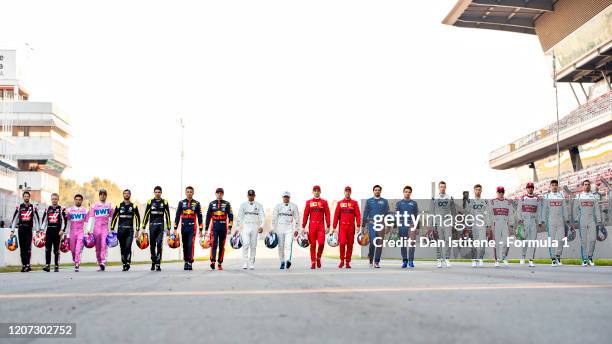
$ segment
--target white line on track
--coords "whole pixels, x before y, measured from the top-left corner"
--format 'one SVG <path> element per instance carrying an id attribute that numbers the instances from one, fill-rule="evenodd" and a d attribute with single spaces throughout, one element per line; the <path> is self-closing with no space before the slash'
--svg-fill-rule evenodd
<path id="1" fill-rule="evenodd" d="M 421 273 L 430 273 L 435 270 L 411 270 L 379 271 L 373 272 L 369 270 L 363 271 L 315 271 L 293 272 L 275 272 L 247 271 L 241 270 L 227 270 L 223 272 L 204 270 L 190 272 L 167 270 L 162 273 L 154 272 L 134 272 L 126 273 L 119 271 L 110 271 L 104 272 L 90 271 L 86 271 L 76 274 L 68 273 L 60 276 L 66 278 L 74 277 L 80 280 L 85 279 L 104 278 L 106 277 L 116 279 L 136 277 L 155 276 L 173 277 L 178 274 L 182 276 L 196 278 L 200 277 L 204 278 L 217 277 L 215 278 L 230 277 L 276 276 L 315 276 L 326 275 L 333 276 L 368 275 L 409 275 Z M 37 272 L 34 275 L 42 275 L 47 273 Z"/>
<path id="2" fill-rule="evenodd" d="M 612 284 L 499 284 L 497 285 L 464 285 L 429 287 L 398 287 L 394 288 L 386 287 L 358 288 L 323 288 L 301 289 L 283 289 L 229 290 L 207 291 L 150 291 L 128 292 L 104 292 L 82 293 L 31 293 L 9 294 L 0 294 L 0 300 L 21 299 L 56 298 L 84 298 L 107 297 L 140 297 L 163 296 L 221 296 L 244 295 L 283 295 L 306 294 L 325 294 L 371 292 L 386 292 L 388 293 L 454 291 L 487 291 L 510 290 L 569 289 L 605 289 L 612 288 Z"/>
<path id="3" fill-rule="evenodd" d="M 272 276 L 280 276 L 313 275 L 344 275 L 342 276 L 354 275 L 369 274 L 367 275 L 382 274 L 409 274 L 427 272 L 432 272 L 426 270 L 416 271 L 412 270 L 402 271 L 379 271 L 375 272 L 369 271 L 353 271 L 347 272 L 349 271 L 331 271 L 297 272 L 270 272 L 254 273 L 255 275 Z M 233 275 L 249 276 L 252 274 L 242 274 L 238 273 Z"/>

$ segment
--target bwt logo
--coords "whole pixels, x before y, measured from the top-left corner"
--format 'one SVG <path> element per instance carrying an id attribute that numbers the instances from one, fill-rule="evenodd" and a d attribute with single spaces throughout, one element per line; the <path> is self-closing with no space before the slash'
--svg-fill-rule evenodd
<path id="1" fill-rule="evenodd" d="M 96 209 L 94 212 L 95 216 L 105 216 L 109 215 L 109 209 L 107 208 L 103 208 L 105 209 Z"/>
<path id="2" fill-rule="evenodd" d="M 70 220 L 73 221 L 79 221 L 84 219 L 85 218 L 85 214 L 81 213 L 76 213 L 78 214 L 70 214 Z"/>

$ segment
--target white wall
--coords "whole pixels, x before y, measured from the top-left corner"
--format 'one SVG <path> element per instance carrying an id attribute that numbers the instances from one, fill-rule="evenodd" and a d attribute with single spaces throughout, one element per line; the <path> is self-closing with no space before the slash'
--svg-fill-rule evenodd
<path id="1" fill-rule="evenodd" d="M 18 160 L 54 160 L 67 165 L 69 164 L 68 151 L 67 145 L 50 137 L 22 136 L 16 136 L 12 138 L 15 144 L 9 148 L 11 154 Z"/>
<path id="2" fill-rule="evenodd" d="M 6 174 L 1 171 L 0 172 L 0 191 L 5 192 L 9 192 L 14 193 L 17 188 L 17 178 L 16 173 Z"/>
<path id="3" fill-rule="evenodd" d="M 38 171 L 34 172 L 24 171 L 19 171 L 17 174 L 17 185 L 23 185 L 27 182 L 28 188 L 35 190 L 39 190 L 46 191 L 50 193 L 59 192 L 59 178 L 48 173 Z"/>
<path id="4" fill-rule="evenodd" d="M 8 227 L 8 223 L 11 219 L 13 215 L 15 208 L 16 200 L 16 196 L 13 192 L 8 192 L 0 191 L 0 220 L 5 220 Z"/>
<path id="5" fill-rule="evenodd" d="M 597 241 L 595 248 L 595 258 L 599 258 L 612 259 L 612 237 L 610 237 L 602 242 Z M 562 258 L 573 258 L 577 259 L 581 257 L 580 252 L 580 241 L 578 233 L 576 239 L 569 243 L 570 248 L 564 248 Z M 436 248 L 421 248 L 417 246 L 415 253 L 415 258 L 436 258 Z M 401 258 L 400 248 L 383 248 L 383 258 Z M 522 248 L 510 248 L 508 259 L 520 259 L 522 255 Z M 536 259 L 542 258 L 546 259 L 550 258 L 548 248 L 536 248 Z M 364 247 L 356 246 L 355 252 L 362 257 L 367 257 L 368 252 L 368 248 Z M 485 249 L 485 259 L 493 259 L 493 249 Z M 451 252 L 451 258 L 463 258 L 454 247 Z M 537 240 L 546 240 L 546 233 L 543 232 L 537 235 Z M 612 231 L 612 226 L 607 226 L 608 232 Z M 462 249 L 462 253 L 468 252 L 467 249 Z"/>

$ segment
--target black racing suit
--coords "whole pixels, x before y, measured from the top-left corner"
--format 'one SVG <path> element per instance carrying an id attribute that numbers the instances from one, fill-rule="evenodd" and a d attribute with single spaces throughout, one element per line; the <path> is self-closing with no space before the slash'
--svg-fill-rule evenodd
<path id="1" fill-rule="evenodd" d="M 211 244 L 210 259 L 212 263 L 218 261 L 219 264 L 223 263 L 225 240 L 226 242 L 227 233 L 232 230 L 233 222 L 233 213 L 229 202 L 224 200 L 216 200 L 209 203 L 206 218 L 206 230 L 209 231 L 212 222 Z M 219 253 L 217 259 L 217 248 Z"/>
<path id="2" fill-rule="evenodd" d="M 39 229 L 40 221 L 37 209 L 33 204 L 29 203 L 27 204 L 23 203 L 17 206 L 12 219 L 12 228 L 18 227 L 18 241 L 22 265 L 30 265 L 32 238 L 32 232 L 35 225 Z"/>
<path id="3" fill-rule="evenodd" d="M 149 200 L 146 207 L 142 227 L 143 231 L 150 221 L 149 227 L 151 260 L 154 264 L 160 264 L 162 259 L 163 235 L 164 228 L 170 230 L 171 226 L 169 208 L 167 201 L 161 198 L 159 199 L 154 198 Z"/>
<path id="4" fill-rule="evenodd" d="M 42 227 L 46 229 L 46 233 L 45 254 L 46 264 L 50 266 L 51 260 L 51 252 L 53 249 L 55 267 L 59 266 L 59 261 L 60 253 L 59 248 L 61 240 L 59 233 L 61 231 L 65 232 L 67 221 L 66 209 L 58 205 L 50 205 L 45 211 L 42 217 Z"/>
<path id="5" fill-rule="evenodd" d="M 193 199 L 189 200 L 185 199 L 178 203 L 175 219 L 174 229 L 176 230 L 180 222 L 181 224 L 181 230 L 183 250 L 184 260 L 187 263 L 193 263 L 194 259 L 194 247 L 196 232 L 196 219 L 197 221 L 197 225 L 200 231 L 202 230 L 202 215 L 201 206 L 199 202 Z"/>
<path id="6" fill-rule="evenodd" d="M 134 228 L 140 228 L 140 216 L 137 205 L 136 205 L 131 202 L 122 202 L 115 207 L 115 208 L 111 222 L 111 230 L 114 230 L 118 224 L 118 234 L 117 234 L 120 247 L 122 264 L 129 265 L 131 262 L 131 252 L 134 234 Z"/>

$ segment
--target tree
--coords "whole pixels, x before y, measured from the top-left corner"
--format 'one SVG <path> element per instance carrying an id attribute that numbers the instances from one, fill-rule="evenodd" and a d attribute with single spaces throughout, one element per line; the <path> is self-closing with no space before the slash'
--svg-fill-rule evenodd
<path id="1" fill-rule="evenodd" d="M 122 191 L 117 184 L 107 179 L 102 179 L 98 177 L 94 177 L 92 180 L 79 185 L 75 180 L 60 178 L 59 186 L 60 204 L 65 206 L 69 206 L 73 204 L 74 195 L 79 194 L 83 195 L 84 200 L 83 205 L 88 206 L 98 201 L 98 196 L 99 190 L 103 188 L 107 190 L 108 196 L 107 201 L 113 204 L 117 204 L 122 201 Z"/>

